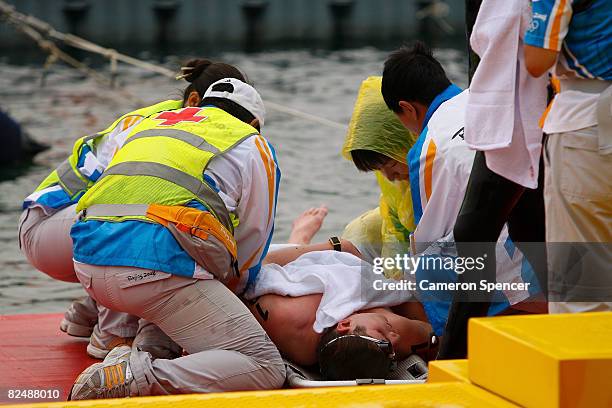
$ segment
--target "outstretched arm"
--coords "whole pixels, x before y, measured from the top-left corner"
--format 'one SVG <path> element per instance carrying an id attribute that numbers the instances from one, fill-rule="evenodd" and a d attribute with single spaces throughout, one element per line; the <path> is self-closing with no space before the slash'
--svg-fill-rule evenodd
<path id="1" fill-rule="evenodd" d="M 273 251 L 268 252 L 263 264 L 269 264 L 271 263 L 283 266 L 293 261 L 302 255 L 310 252 L 317 251 L 332 250 L 333 248 L 329 241 L 324 243 L 321 243 L 305 245 L 298 245 L 286 247 Z M 343 239 L 341 239 L 342 252 L 347 252 L 352 254 L 361 258 L 361 254 L 355 246 L 350 241 Z"/>

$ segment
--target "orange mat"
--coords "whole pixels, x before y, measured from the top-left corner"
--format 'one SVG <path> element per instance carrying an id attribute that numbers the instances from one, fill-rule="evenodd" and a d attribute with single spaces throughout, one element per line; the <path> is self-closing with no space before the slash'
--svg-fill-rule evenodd
<path id="1" fill-rule="evenodd" d="M 88 339 L 72 337 L 60 331 L 59 326 L 62 314 L 31 314 L 23 315 L 0 316 L 0 403 L 36 402 L 42 399 L 15 398 L 16 392 L 9 393 L 10 390 L 59 390 L 60 398 L 45 399 L 45 401 L 65 401 L 74 380 L 80 372 L 97 360 L 89 358 L 86 354 Z"/>

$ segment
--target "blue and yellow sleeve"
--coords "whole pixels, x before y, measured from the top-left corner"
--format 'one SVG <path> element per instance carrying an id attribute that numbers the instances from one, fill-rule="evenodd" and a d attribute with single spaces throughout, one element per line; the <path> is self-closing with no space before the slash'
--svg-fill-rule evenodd
<path id="1" fill-rule="evenodd" d="M 561 50 L 562 44 L 568 31 L 568 27 L 572 16 L 572 0 L 539 0 L 537 1 L 532 1 L 532 11 L 531 22 L 524 39 L 525 44 L 540 48 L 557 51 Z"/>

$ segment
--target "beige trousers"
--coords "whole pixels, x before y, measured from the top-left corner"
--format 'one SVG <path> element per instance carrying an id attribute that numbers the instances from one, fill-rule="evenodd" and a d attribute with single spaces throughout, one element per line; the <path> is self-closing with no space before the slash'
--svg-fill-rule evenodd
<path id="1" fill-rule="evenodd" d="M 54 279 L 69 282 L 79 282 L 74 270 L 73 255 L 73 246 L 69 231 L 77 219 L 76 204 L 47 216 L 42 209 L 37 207 L 24 210 L 19 220 L 19 243 L 22 251 L 32 266 Z M 138 329 L 138 318 L 110 310 L 98 304 L 98 328 L 103 341 L 115 336 L 122 337 L 134 337 Z M 81 304 L 87 308 L 96 307 L 95 303 L 87 301 Z M 92 312 L 88 309 L 87 314 Z"/>
<path id="2" fill-rule="evenodd" d="M 19 243 L 22 251 L 32 266 L 54 279 L 67 282 L 78 282 L 73 265 L 73 246 L 70 234 L 71 227 L 77 219 L 76 204 L 63 209 L 52 215 L 46 215 L 42 209 L 37 207 L 24 210 L 19 221 Z"/>
<path id="3" fill-rule="evenodd" d="M 99 266 L 75 263 L 77 276 L 89 294 L 106 307 L 138 316 L 157 326 L 190 355 L 174 359 L 153 359 L 149 353 L 133 348 L 130 364 L 140 395 L 154 395 L 282 388 L 285 378 L 285 367 L 278 350 L 245 305 L 226 287 L 218 281 L 187 278 L 152 270 L 131 267 Z"/>
<path id="4" fill-rule="evenodd" d="M 544 194 L 546 214 L 546 240 L 548 246 L 550 313 L 561 313 L 612 310 L 612 154 L 600 154 L 597 126 L 575 131 L 549 135 L 545 150 L 545 179 Z"/>

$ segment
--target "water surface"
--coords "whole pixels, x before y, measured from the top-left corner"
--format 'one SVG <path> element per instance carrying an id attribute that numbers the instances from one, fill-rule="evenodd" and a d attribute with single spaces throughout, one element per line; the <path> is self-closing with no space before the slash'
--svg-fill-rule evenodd
<path id="1" fill-rule="evenodd" d="M 186 83 L 148 74 L 134 68 L 122 67 L 119 78 L 124 85 L 122 91 L 109 89 L 67 68 L 55 67 L 49 74 L 44 88 L 40 87 L 41 66 L 21 66 L 0 64 L 0 106 L 21 123 L 36 139 L 52 144 L 52 149 L 38 156 L 34 165 L 13 179 L 0 181 L 0 314 L 62 312 L 73 298 L 84 295 L 80 285 L 55 281 L 32 268 L 18 249 L 17 224 L 23 198 L 30 194 L 48 173 L 67 157 L 76 138 L 104 129 L 118 116 L 133 109 L 170 98 L 178 98 Z M 360 173 L 339 154 L 345 135 L 342 131 L 269 109 L 263 133 L 275 146 L 282 174 L 275 229 L 274 242 L 279 243 L 287 239 L 293 218 L 308 207 L 324 204 L 329 207 L 329 215 L 316 239 L 325 240 L 331 235 L 339 235 L 349 221 L 363 212 L 376 206 L 379 194 L 373 175 Z M 344 124 L 348 124 L 358 89 L 362 80 L 371 75 L 380 75 L 387 52 L 371 48 L 339 51 L 277 51 L 254 54 L 224 54 L 220 59 L 236 64 L 244 70 L 266 100 L 285 105 Z M 461 86 L 465 86 L 466 64 L 463 51 L 439 48 L 435 53 L 442 61 L 451 79 Z"/>

